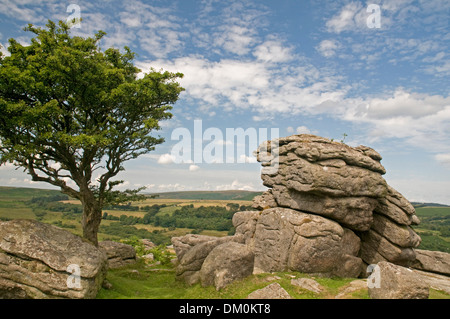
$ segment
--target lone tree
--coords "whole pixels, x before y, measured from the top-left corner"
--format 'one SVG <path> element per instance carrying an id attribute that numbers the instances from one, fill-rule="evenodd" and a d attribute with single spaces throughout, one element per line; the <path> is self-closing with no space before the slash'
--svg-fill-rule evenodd
<path id="1" fill-rule="evenodd" d="M 68 26 L 63 22 L 55 23 L 49 20 L 45 30 L 29 24 L 24 30 L 33 32 L 36 36 L 31 40 L 31 45 L 23 46 L 13 39 L 8 40 L 10 56 L 0 56 L 0 165 L 8 162 L 24 169 L 31 177 L 33 181 L 49 183 L 60 188 L 63 193 L 80 200 L 83 207 L 82 226 L 84 238 L 97 245 L 97 235 L 104 205 L 126 201 L 137 194 L 139 190 L 118 191 L 113 188 L 124 181 L 112 180 L 123 168 L 124 162 L 154 150 L 155 146 L 163 142 L 163 138 L 150 136 L 151 131 L 160 130 L 159 121 L 171 118 L 170 111 L 183 89 L 176 81 L 182 74 L 152 70 L 138 78 L 140 70 L 132 64 L 135 54 L 126 46 L 123 53 L 111 48 L 101 52 L 99 42 L 106 33 L 99 31 L 93 38 L 71 37 Z"/>

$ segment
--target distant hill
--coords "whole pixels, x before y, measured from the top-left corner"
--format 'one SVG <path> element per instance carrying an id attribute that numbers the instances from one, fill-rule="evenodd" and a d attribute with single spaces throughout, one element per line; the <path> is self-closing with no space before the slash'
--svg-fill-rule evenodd
<path id="1" fill-rule="evenodd" d="M 411 202 L 411 203 L 415 208 L 426 207 L 450 207 L 449 205 L 442 204 L 436 203 L 431 203 L 415 202 Z"/>
<path id="2" fill-rule="evenodd" d="M 263 194 L 260 192 L 249 191 L 235 190 L 228 190 L 226 191 L 187 191 L 173 192 L 153 193 L 148 195 L 158 195 L 158 198 L 167 199 L 185 199 L 208 200 L 244 200 L 251 201 L 255 196 Z"/>
<path id="3" fill-rule="evenodd" d="M 251 201 L 256 196 L 262 194 L 262 192 L 235 190 L 228 190 L 224 191 L 185 191 L 173 192 L 151 193 L 147 195 L 158 195 L 158 198 L 165 199 L 183 199 L 206 200 L 246 200 Z M 13 198 L 19 200 L 28 200 L 33 197 L 45 196 L 49 196 L 62 193 L 58 190 L 54 190 L 34 188 L 0 186 L 0 198 L 11 199 Z"/>

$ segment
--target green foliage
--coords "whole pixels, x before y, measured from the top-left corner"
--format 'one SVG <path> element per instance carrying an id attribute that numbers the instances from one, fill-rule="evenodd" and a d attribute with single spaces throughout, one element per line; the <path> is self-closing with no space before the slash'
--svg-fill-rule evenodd
<path id="1" fill-rule="evenodd" d="M 204 229 L 222 231 L 229 231 L 232 227 L 232 218 L 238 207 L 233 206 L 234 210 L 219 206 L 212 206 L 206 207 L 202 206 L 194 209 L 193 205 L 186 205 L 177 210 L 171 215 L 154 216 L 154 226 L 183 228 Z"/>
<path id="2" fill-rule="evenodd" d="M 148 253 L 142 241 L 138 237 L 133 235 L 126 239 L 122 239 L 121 241 L 122 243 L 130 245 L 134 247 L 136 251 L 137 256 L 141 257 L 142 256 Z"/>
<path id="3" fill-rule="evenodd" d="M 450 207 L 444 207 L 441 206 L 437 207 L 416 207 L 416 213 L 421 221 L 419 225 L 414 227 L 421 237 L 422 241 L 419 247 L 421 249 L 441 251 L 450 253 Z"/>
<path id="4" fill-rule="evenodd" d="M 163 265 L 169 265 L 171 261 L 172 256 L 171 254 L 164 245 L 160 245 L 158 246 L 153 248 L 149 250 L 148 249 L 148 253 L 152 253 L 154 257 L 154 260 L 158 261 Z"/>
<path id="5" fill-rule="evenodd" d="M 62 194 L 54 194 L 56 195 L 32 197 L 34 198 L 25 202 L 29 207 L 31 207 L 36 216 L 38 220 L 42 220 L 45 215 L 46 211 L 59 212 L 63 212 L 63 218 L 72 219 L 74 218 L 74 215 L 78 215 L 82 213 L 82 207 L 81 205 L 65 203 L 59 202 L 62 200 L 67 200 L 70 198 L 66 195 Z"/>
<path id="6" fill-rule="evenodd" d="M 114 222 L 109 225 L 100 225 L 100 232 L 105 234 L 112 235 L 116 236 L 120 238 L 125 239 L 132 237 L 142 238 L 146 238 L 150 240 L 154 243 L 158 245 L 169 245 L 171 241 L 169 237 L 160 232 L 150 232 L 145 229 L 139 229 L 133 226 L 126 225 L 122 225 L 118 222 Z"/>

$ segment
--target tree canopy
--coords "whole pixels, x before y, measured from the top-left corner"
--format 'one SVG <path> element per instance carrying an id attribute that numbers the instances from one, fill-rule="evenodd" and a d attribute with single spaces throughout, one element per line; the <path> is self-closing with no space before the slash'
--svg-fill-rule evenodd
<path id="1" fill-rule="evenodd" d="M 138 191 L 119 192 L 113 188 L 123 182 L 114 179 L 124 168 L 122 163 L 154 150 L 155 146 L 163 142 L 164 138 L 152 136 L 152 132 L 160 129 L 159 121 L 172 118 L 170 111 L 183 89 L 176 80 L 182 77 L 181 73 L 151 70 L 144 74 L 132 63 L 136 55 L 126 46 L 122 54 L 118 49 L 110 48 L 102 52 L 99 43 L 105 33 L 101 31 L 88 38 L 71 36 L 69 27 L 62 21 L 56 24 L 50 20 L 44 29 L 29 24 L 24 30 L 35 33 L 30 45 L 22 45 L 14 39 L 10 39 L 8 50 L 11 56 L 0 56 L 0 165 L 9 162 L 24 169 L 34 181 L 45 182 L 61 188 L 62 192 L 81 201 L 84 209 L 83 220 L 84 236 L 96 244 L 96 234 L 101 218 L 101 208 L 106 204 L 121 202 Z"/>

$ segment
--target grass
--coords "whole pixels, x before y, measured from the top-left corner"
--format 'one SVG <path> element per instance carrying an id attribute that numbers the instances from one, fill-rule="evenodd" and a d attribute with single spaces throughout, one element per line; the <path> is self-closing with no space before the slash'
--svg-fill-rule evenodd
<path id="1" fill-rule="evenodd" d="M 295 299 L 333 299 L 347 287 L 356 278 L 322 278 L 296 272 L 278 272 L 270 274 L 264 274 L 252 275 L 244 279 L 236 281 L 218 291 L 213 287 L 203 287 L 199 284 L 189 286 L 185 283 L 176 279 L 174 266 L 148 266 L 141 259 L 135 264 L 108 271 L 107 280 L 113 287 L 109 289 L 102 288 L 97 295 L 97 299 L 244 299 L 253 291 L 263 288 L 272 283 L 277 282 Z M 293 278 L 304 278 L 315 279 L 325 290 L 319 294 L 290 284 Z M 344 295 L 343 299 L 369 299 L 368 290 L 363 288 Z M 450 294 L 430 288 L 429 299 L 450 299 Z"/>
<path id="2" fill-rule="evenodd" d="M 199 284 L 189 286 L 183 282 L 176 279 L 174 266 L 148 266 L 140 259 L 136 264 L 113 270 L 108 271 L 107 279 L 112 285 L 112 289 L 106 289 L 102 288 L 97 295 L 97 299 L 203 299 L 245 299 L 251 292 L 264 287 L 272 283 L 277 282 L 295 299 L 327 299 L 332 298 L 339 293 L 339 291 L 355 279 L 349 278 L 315 278 L 315 280 L 325 287 L 325 291 L 319 294 L 314 293 L 290 284 L 293 277 L 298 278 L 303 277 L 312 278 L 304 274 L 292 272 L 279 272 L 271 274 L 262 274 L 250 276 L 242 280 L 236 281 L 224 288 L 218 291 L 213 287 L 203 287 Z M 367 290 L 355 292 L 355 296 L 349 296 L 349 298 L 368 298 Z"/>

